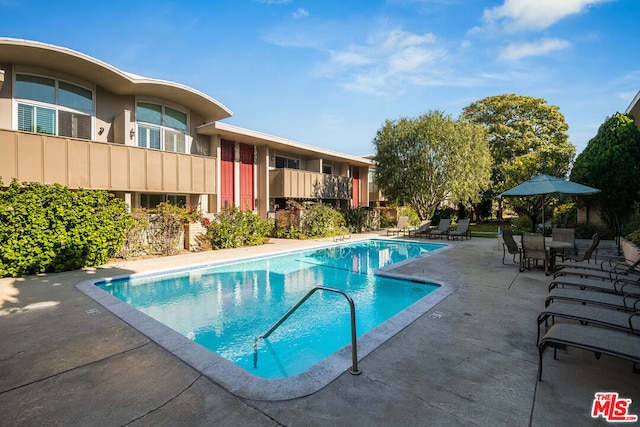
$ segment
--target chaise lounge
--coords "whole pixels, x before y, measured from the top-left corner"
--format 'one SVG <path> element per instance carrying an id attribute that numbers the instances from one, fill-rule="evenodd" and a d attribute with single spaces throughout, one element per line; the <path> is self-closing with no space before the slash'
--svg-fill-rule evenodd
<path id="1" fill-rule="evenodd" d="M 429 232 L 428 237 L 430 238 L 433 236 L 437 236 L 440 238 L 444 237 L 442 236 L 447 236 L 449 235 L 449 231 L 451 220 L 449 219 L 440 219 L 437 229 L 430 229 Z"/>
<path id="2" fill-rule="evenodd" d="M 549 319 L 555 324 L 555 318 L 561 318 L 575 320 L 583 324 L 593 324 L 614 329 L 630 332 L 634 330 L 633 325 L 634 319 L 637 324 L 636 331 L 640 325 L 640 312 L 632 313 L 602 307 L 568 303 L 566 302 L 553 302 L 540 312 L 537 319 L 538 327 L 538 333 L 536 342 L 539 342 L 540 336 L 540 327 L 544 322 L 546 325 Z"/>
<path id="3" fill-rule="evenodd" d="M 593 351 L 597 359 L 603 354 L 633 361 L 633 373 L 640 373 L 640 368 L 636 366 L 640 361 L 640 336 L 620 331 L 597 327 L 565 323 L 557 323 L 552 326 L 539 341 L 538 346 L 539 356 L 538 381 L 542 381 L 542 371 L 543 353 L 547 347 L 554 347 L 554 359 L 556 359 L 556 348 L 574 347 L 589 351 Z M 639 332 L 634 327 L 633 332 Z"/>
<path id="4" fill-rule="evenodd" d="M 449 231 L 449 237 L 454 238 L 461 237 L 462 240 L 471 238 L 471 233 L 469 228 L 470 224 L 470 219 L 462 219 L 458 221 L 457 226 L 455 230 Z"/>
<path id="5" fill-rule="evenodd" d="M 396 226 L 392 228 L 387 229 L 387 237 L 391 232 L 391 234 L 395 234 L 399 235 L 402 231 L 403 234 L 408 229 L 408 225 L 409 217 L 407 216 L 399 216 L 398 219 Z"/>

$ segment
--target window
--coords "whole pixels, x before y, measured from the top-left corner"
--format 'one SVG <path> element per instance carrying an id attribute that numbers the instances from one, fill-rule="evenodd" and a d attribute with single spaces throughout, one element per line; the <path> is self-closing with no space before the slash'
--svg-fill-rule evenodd
<path id="1" fill-rule="evenodd" d="M 185 207 L 187 203 L 187 199 L 186 195 L 181 195 L 142 193 L 144 194 L 140 194 L 140 206 L 149 209 L 155 208 L 157 206 L 161 203 L 167 202 L 172 205 Z"/>
<path id="2" fill-rule="evenodd" d="M 187 114 L 167 106 L 144 102 L 138 102 L 136 106 L 136 119 L 138 123 L 137 130 L 137 145 L 141 147 L 184 153 L 187 151 L 187 139 L 186 132 L 188 128 L 187 118 Z"/>
<path id="3" fill-rule="evenodd" d="M 281 168 L 300 169 L 300 160 L 296 159 L 286 158 L 287 157 L 276 156 L 275 161 L 276 168 Z"/>
<path id="4" fill-rule="evenodd" d="M 327 174 L 331 174 L 334 172 L 332 172 L 333 170 L 332 165 L 323 163 L 322 168 L 322 173 Z"/>
<path id="5" fill-rule="evenodd" d="M 87 139 L 92 139 L 92 120 L 94 109 L 93 91 L 67 82 L 45 77 L 22 74 L 16 74 L 15 97 L 18 101 L 17 106 L 17 130 Z"/>

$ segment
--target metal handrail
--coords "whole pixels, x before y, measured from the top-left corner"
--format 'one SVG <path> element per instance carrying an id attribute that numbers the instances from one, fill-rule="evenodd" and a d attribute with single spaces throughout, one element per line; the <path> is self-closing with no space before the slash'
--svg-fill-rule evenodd
<path id="1" fill-rule="evenodd" d="M 310 290 L 264 334 L 254 339 L 254 367 L 257 367 L 257 348 L 259 340 L 267 338 L 316 291 L 321 290 L 342 294 L 347 300 L 350 306 L 351 328 L 352 352 L 352 366 L 349 371 L 352 375 L 359 375 L 361 372 L 358 367 L 357 350 L 355 306 L 353 300 L 348 293 L 339 289 L 322 286 L 315 286 Z"/>

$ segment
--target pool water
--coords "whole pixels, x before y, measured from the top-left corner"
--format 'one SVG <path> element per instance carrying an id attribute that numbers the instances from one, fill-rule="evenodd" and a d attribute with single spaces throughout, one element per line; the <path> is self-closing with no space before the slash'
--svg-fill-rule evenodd
<path id="1" fill-rule="evenodd" d="M 254 340 L 266 332 L 315 285 L 340 289 L 348 293 L 355 303 L 357 335 L 361 336 L 439 287 L 433 284 L 401 280 L 375 275 L 377 269 L 441 248 L 441 244 L 417 243 L 376 239 L 332 246 L 314 250 L 256 259 L 165 275 L 115 280 L 98 284 L 102 289 L 255 375 L 264 378 L 287 378 L 303 372 L 349 343 L 351 339 L 350 312 L 347 300 L 340 294 L 320 290 L 316 292 L 266 339 L 258 341 L 258 347 L 254 349 Z"/>

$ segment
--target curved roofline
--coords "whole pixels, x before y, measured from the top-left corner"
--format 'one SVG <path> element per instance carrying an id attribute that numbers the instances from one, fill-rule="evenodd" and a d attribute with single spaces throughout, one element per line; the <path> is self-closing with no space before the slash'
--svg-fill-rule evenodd
<path id="1" fill-rule="evenodd" d="M 34 66 L 55 70 L 80 77 L 112 92 L 118 95 L 144 95 L 160 97 L 176 103 L 195 111 L 203 116 L 206 123 L 227 118 L 233 115 L 232 111 L 213 98 L 201 92 L 187 86 L 173 82 L 139 76 L 125 72 L 111 65 L 92 57 L 70 49 L 40 42 L 28 40 L 0 37 L 0 63 L 4 62 Z"/>

